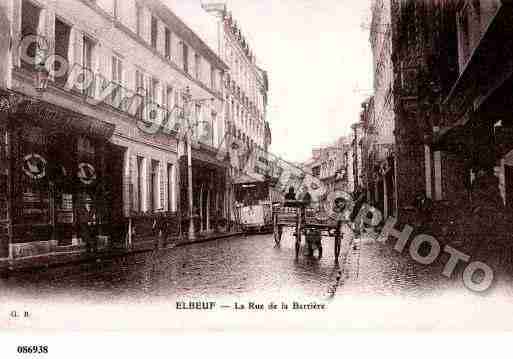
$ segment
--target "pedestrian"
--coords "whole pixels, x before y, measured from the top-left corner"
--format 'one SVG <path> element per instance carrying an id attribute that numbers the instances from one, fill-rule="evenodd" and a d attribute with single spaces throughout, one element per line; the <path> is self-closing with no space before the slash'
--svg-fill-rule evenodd
<path id="1" fill-rule="evenodd" d="M 81 239 L 86 243 L 87 253 L 95 253 L 97 249 L 94 230 L 95 220 L 95 214 L 91 204 L 91 198 L 87 196 L 83 198 L 83 200 L 79 202 L 76 215 L 77 215 L 78 233 Z"/>
<path id="2" fill-rule="evenodd" d="M 307 205 L 305 206 L 310 206 L 311 202 L 312 202 L 312 198 L 310 193 L 309 192 L 307 186 L 303 187 L 304 194 L 302 196 L 302 201 Z"/>
<path id="3" fill-rule="evenodd" d="M 291 186 L 289 189 L 288 193 L 285 196 L 285 200 L 289 201 L 293 201 L 296 200 L 295 188 Z"/>
<path id="4" fill-rule="evenodd" d="M 425 190 L 417 194 L 415 201 L 415 207 L 417 211 L 418 216 L 417 223 L 418 229 L 423 233 L 428 231 L 428 228 L 432 221 L 432 202 L 426 195 Z"/>

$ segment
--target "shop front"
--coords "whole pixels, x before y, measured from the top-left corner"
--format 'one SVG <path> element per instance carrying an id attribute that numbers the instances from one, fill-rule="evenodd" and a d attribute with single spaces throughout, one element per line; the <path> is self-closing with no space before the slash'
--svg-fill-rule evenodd
<path id="1" fill-rule="evenodd" d="M 81 115 L 48 103 L 19 94 L 10 92 L 0 94 L 2 109 L 0 133 L 2 150 L 1 192 L 0 196 L 2 232 L 0 250 L 0 256 L 16 259 L 62 251 L 73 251 L 82 249 L 84 244 L 77 226 L 77 211 L 81 208 L 87 208 L 91 218 L 90 223 L 100 249 L 108 244 L 110 237 L 109 224 L 112 220 L 113 198 L 112 187 L 114 175 L 106 170 L 112 159 L 108 158 L 112 145 L 107 142 L 114 132 L 114 126 L 99 120 Z"/>
<path id="2" fill-rule="evenodd" d="M 227 204 L 229 189 L 227 178 L 229 168 L 229 164 L 216 158 L 215 152 L 203 149 L 192 149 L 192 178 L 193 200 L 194 226 L 196 232 L 201 233 L 206 233 L 222 231 L 226 230 L 229 216 L 229 212 Z M 180 158 L 180 207 L 183 221 L 182 228 L 188 228 L 188 215 L 189 211 L 188 204 L 188 196 L 187 159 L 185 155 Z"/>

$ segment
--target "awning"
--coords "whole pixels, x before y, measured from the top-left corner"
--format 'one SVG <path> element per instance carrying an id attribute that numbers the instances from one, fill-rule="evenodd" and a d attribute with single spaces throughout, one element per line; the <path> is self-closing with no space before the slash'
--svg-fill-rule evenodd
<path id="1" fill-rule="evenodd" d="M 198 161 L 217 167 L 222 169 L 229 168 L 229 162 L 223 159 L 221 159 L 217 152 L 203 150 L 201 149 L 196 149 L 192 148 L 192 159 Z M 224 159 L 224 153 L 220 153 L 222 156 Z"/>
<path id="2" fill-rule="evenodd" d="M 23 122 L 30 121 L 35 125 L 46 129 L 52 132 L 69 134 L 74 133 L 83 134 L 95 138 L 107 140 L 111 138 L 115 129 L 115 125 L 106 122 L 93 117 L 84 115 L 70 110 L 57 105 L 36 99 L 16 92 L 10 91 L 0 90 L 0 113 L 7 113 L 10 120 Z"/>
<path id="3" fill-rule="evenodd" d="M 265 182 L 265 178 L 261 175 L 254 173 L 250 173 L 252 174 L 243 174 L 234 180 L 234 184 L 241 185 L 246 184 L 250 184 L 261 183 Z"/>

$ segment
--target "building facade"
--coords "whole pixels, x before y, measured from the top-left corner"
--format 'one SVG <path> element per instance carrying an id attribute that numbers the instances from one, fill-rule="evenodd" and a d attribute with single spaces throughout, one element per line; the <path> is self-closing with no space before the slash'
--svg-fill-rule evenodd
<path id="1" fill-rule="evenodd" d="M 396 116 L 394 107 L 395 93 L 393 89 L 394 83 L 394 70 L 392 58 L 393 45 L 392 38 L 392 14 L 391 10 L 392 0 L 372 0 L 372 21 L 370 31 L 370 41 L 373 58 L 374 84 L 373 97 L 362 104 L 362 116 L 361 120 L 365 133 L 364 148 L 366 165 L 365 178 L 368 199 L 387 216 L 396 214 L 398 205 L 396 201 L 395 154 L 395 142 Z"/>
<path id="2" fill-rule="evenodd" d="M 270 126 L 266 119 L 269 87 L 269 80 L 267 72 L 257 65 L 257 59 L 248 41 L 243 34 L 242 28 L 224 3 L 208 3 L 201 6 L 216 19 L 218 27 L 218 54 L 229 67 L 228 71 L 225 77 L 225 124 L 225 132 L 233 147 L 237 148 L 238 161 L 234 161 L 234 176 L 258 171 L 258 158 L 265 157 L 271 143 L 271 131 Z"/>
<path id="3" fill-rule="evenodd" d="M 395 190 L 396 215 L 402 223 L 428 225 L 432 234 L 465 247 L 468 253 L 490 259 L 492 265 L 508 265 L 512 254 L 510 235 L 512 194 L 511 156 L 513 145 L 511 119 L 511 52 L 513 48 L 510 31 L 513 8 L 511 2 L 495 0 L 449 1 L 391 1 L 389 3 L 391 48 L 390 55 L 392 67 L 391 86 L 393 124 L 386 125 L 393 130 L 394 143 L 391 149 Z M 372 138 L 375 129 L 372 123 L 377 121 L 380 111 L 376 92 L 373 100 L 365 104 L 362 114 L 362 122 L 367 129 L 367 137 Z M 426 198 L 430 204 L 428 216 L 425 208 L 420 208 L 418 198 Z M 373 7 L 375 17 L 380 14 L 379 8 Z M 372 141 L 366 140 L 367 147 L 372 150 Z M 380 72 L 389 74 L 388 66 Z M 376 74 L 377 78 L 389 76 Z M 366 166 L 371 172 L 373 166 Z M 376 197 L 381 200 L 379 192 Z"/>
<path id="4" fill-rule="evenodd" d="M 312 150 L 312 157 L 301 166 L 306 173 L 318 179 L 324 186 L 327 193 L 338 191 L 345 191 L 351 193 L 355 191 L 354 170 L 354 154 L 352 141 L 352 137 L 341 137 L 331 145 L 317 148 Z"/>
<path id="5" fill-rule="evenodd" d="M 7 31 L 10 46 L 1 48 L 2 70 L 1 89 L 2 111 L 1 115 L 2 163 L 2 232 L 0 256 L 14 258 L 64 251 L 82 250 L 84 244 L 77 229 L 77 209 L 87 203 L 93 207 L 101 241 L 106 245 L 136 246 L 155 235 L 152 216 L 163 212 L 175 222 L 173 233 L 179 236 L 180 170 L 179 161 L 183 124 L 188 120 L 201 118 L 200 124 L 207 123 L 198 142 L 214 143 L 220 136 L 217 114 L 223 111 L 222 78 L 226 65 L 199 37 L 159 1 L 114 0 L 90 1 L 57 1 L 7 0 L 0 7 L 3 37 Z M 187 88 L 194 98 L 209 98 L 208 104 L 194 102 L 194 116 L 184 117 L 187 112 L 183 95 Z"/>

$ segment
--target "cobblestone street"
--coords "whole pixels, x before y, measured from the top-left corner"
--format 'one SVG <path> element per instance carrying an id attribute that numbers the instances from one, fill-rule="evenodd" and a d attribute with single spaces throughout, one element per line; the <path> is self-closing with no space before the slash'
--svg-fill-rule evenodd
<path id="1" fill-rule="evenodd" d="M 366 235 L 354 241 L 350 230 L 346 229 L 342 249 L 340 267 L 334 264 L 332 240 L 324 239 L 324 257 L 320 259 L 301 256 L 298 261 L 294 260 L 293 238 L 290 232 L 285 232 L 281 247 L 275 247 L 272 235 L 257 235 L 224 239 L 154 252 L 141 253 L 119 258 L 102 260 L 23 272 L 13 272 L 8 279 L 3 280 L 2 296 L 18 295 L 54 298 L 58 295 L 98 301 L 133 298 L 199 296 L 212 298 L 264 295 L 272 297 L 294 292 L 318 300 L 347 295 L 395 295 L 420 296 L 435 294 L 451 287 L 463 287 L 457 281 L 444 278 L 441 274 L 442 268 L 440 263 L 427 267 L 415 263 L 405 254 L 396 253 L 391 245 L 378 243 Z"/>
<path id="2" fill-rule="evenodd" d="M 511 285 L 494 288 L 484 294 L 477 294 L 466 289 L 458 278 L 449 280 L 441 275 L 443 265 L 423 266 L 416 264 L 403 254 L 396 253 L 391 245 L 378 243 L 364 235 L 362 240 L 351 241 L 350 233 L 346 229 L 339 266 L 334 264 L 332 241 L 324 240 L 325 257 L 320 260 L 301 256 L 297 262 L 294 258 L 294 242 L 290 232 L 285 232 L 281 247 L 275 247 L 272 235 L 258 235 L 243 237 L 234 237 L 153 252 L 140 253 L 129 256 L 51 268 L 29 272 L 19 272 L 1 280 L 0 312 L 9 313 L 12 309 L 29 310 L 35 318 L 28 321 L 0 320 L 6 327 L 78 328 L 104 328 L 107 320 L 110 328 L 169 328 L 196 328 L 199 322 L 205 328 L 219 328 L 220 323 L 225 327 L 264 328 L 270 325 L 274 328 L 344 329 L 369 329 L 388 328 L 407 329 L 456 328 L 463 329 L 467 326 L 486 328 L 510 327 L 508 313 L 497 310 L 497 303 L 506 303 L 511 295 Z M 234 309 L 235 303 L 260 303 L 263 307 L 272 302 L 279 302 L 326 305 L 325 310 L 307 311 L 298 316 L 295 310 L 280 312 L 239 311 Z M 217 305 L 216 309 L 208 312 L 176 309 L 177 302 L 212 301 Z M 93 320 L 101 315 L 102 321 Z"/>

